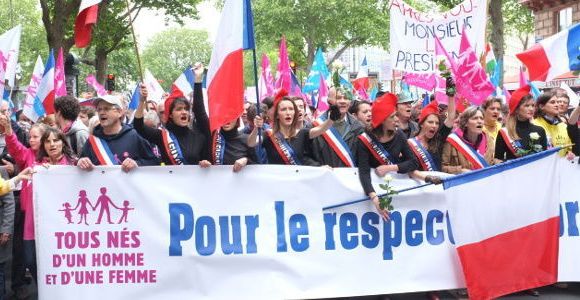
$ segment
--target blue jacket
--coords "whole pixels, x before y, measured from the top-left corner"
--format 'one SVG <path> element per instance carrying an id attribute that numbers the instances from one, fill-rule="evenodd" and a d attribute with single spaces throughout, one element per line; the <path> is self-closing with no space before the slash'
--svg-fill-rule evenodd
<path id="1" fill-rule="evenodd" d="M 115 135 L 105 135 L 101 126 L 99 125 L 93 130 L 93 135 L 105 141 L 108 145 L 111 151 L 117 160 L 117 164 L 121 164 L 124 159 L 128 157 L 136 161 L 139 166 L 150 166 L 159 165 L 160 163 L 159 159 L 153 153 L 151 145 L 136 132 L 131 125 L 123 124 L 120 132 Z M 95 154 L 90 143 L 88 141 L 84 146 L 80 157 L 88 157 L 94 165 L 101 165 Z"/>

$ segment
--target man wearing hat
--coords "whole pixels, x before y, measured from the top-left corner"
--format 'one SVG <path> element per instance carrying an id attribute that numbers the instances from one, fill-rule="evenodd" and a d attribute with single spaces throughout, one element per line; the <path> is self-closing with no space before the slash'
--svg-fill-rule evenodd
<path id="1" fill-rule="evenodd" d="M 92 170 L 95 165 L 121 165 L 123 171 L 127 172 L 141 165 L 159 165 L 159 161 L 152 151 L 151 145 L 144 139 L 130 126 L 122 123 L 122 121 L 124 115 L 121 97 L 117 95 L 107 95 L 97 98 L 94 102 L 99 119 L 100 125 L 96 126 L 92 134 L 83 148 L 81 156 L 76 166 L 84 170 Z"/>
<path id="2" fill-rule="evenodd" d="M 412 103 L 415 101 L 405 93 L 402 93 L 397 96 L 398 97 L 397 106 L 397 116 L 399 120 L 399 128 L 405 135 L 407 139 L 412 137 L 416 135 L 419 131 L 419 126 L 415 121 L 411 120 L 412 108 Z"/>

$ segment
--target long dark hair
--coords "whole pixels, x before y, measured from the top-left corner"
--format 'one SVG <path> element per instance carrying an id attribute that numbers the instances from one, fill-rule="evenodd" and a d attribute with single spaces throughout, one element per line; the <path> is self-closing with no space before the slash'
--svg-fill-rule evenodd
<path id="1" fill-rule="evenodd" d="M 274 120 L 272 120 L 273 126 L 273 131 L 276 133 L 280 131 L 280 122 L 278 119 L 278 108 L 281 102 L 284 101 L 288 101 L 293 104 L 294 111 L 294 115 L 293 120 L 290 127 L 291 127 L 291 133 L 293 137 L 298 126 L 298 109 L 296 104 L 290 97 L 284 96 L 284 97 L 275 103 L 274 112 Z"/>
<path id="2" fill-rule="evenodd" d="M 540 96 L 539 95 L 536 101 L 536 105 L 537 105 L 535 117 L 540 117 L 545 115 L 542 109 L 546 104 L 548 102 L 555 96 L 556 96 L 556 93 L 551 90 L 546 90 L 548 91 L 544 91 Z"/>
<path id="3" fill-rule="evenodd" d="M 49 156 L 46 150 L 44 145 L 46 141 L 47 141 L 51 134 L 54 134 L 58 139 L 62 141 L 63 144 L 62 151 L 67 160 L 71 164 L 76 164 L 77 158 L 73 152 L 67 140 L 65 135 L 60 130 L 51 127 L 47 127 L 44 132 L 41 138 L 39 150 L 36 158 L 39 163 L 45 158 Z"/>

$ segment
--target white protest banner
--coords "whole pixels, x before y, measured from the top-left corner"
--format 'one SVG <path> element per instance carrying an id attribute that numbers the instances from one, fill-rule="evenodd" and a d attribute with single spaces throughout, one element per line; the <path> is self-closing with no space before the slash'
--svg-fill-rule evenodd
<path id="1" fill-rule="evenodd" d="M 484 50 L 485 34 L 485 29 L 487 17 L 486 0 L 466 0 L 448 11 L 441 13 L 426 13 L 420 12 L 406 3 L 402 0 L 391 0 L 389 8 L 390 12 L 390 50 L 393 69 L 414 73 L 431 73 L 436 71 L 437 62 L 434 53 L 434 42 L 435 36 L 439 37 L 443 45 L 454 58 L 458 58 L 462 30 L 465 25 L 469 39 L 476 53 L 480 53 Z"/>
<path id="2" fill-rule="evenodd" d="M 356 169 L 336 169 L 278 166 L 249 166 L 240 173 L 233 173 L 228 165 L 203 169 L 196 166 L 178 167 L 143 167 L 126 174 L 117 167 L 99 167 L 89 173 L 70 167 L 39 168 L 34 180 L 39 290 L 39 299 L 273 299 L 321 298 L 452 289 L 464 286 L 463 276 L 455 250 L 453 235 L 447 214 L 446 195 L 440 186 L 429 186 L 396 196 L 390 222 L 382 222 L 369 201 L 327 210 L 323 207 L 362 198 L 362 193 Z M 417 181 L 398 178 L 392 184 L 399 189 L 417 185 Z M 580 270 L 569 266 L 571 280 L 580 280 Z M 580 244 L 579 236 L 569 235 L 570 243 Z M 576 223 L 564 232 L 579 232 Z M 578 195 L 577 188 L 569 193 Z"/>
<path id="3" fill-rule="evenodd" d="M 580 222 L 580 193 L 578 184 L 580 181 L 580 166 L 576 163 L 573 164 L 561 158 L 559 167 L 561 176 L 560 183 L 561 194 L 560 209 L 560 235 L 559 262 L 558 277 L 559 281 L 580 281 L 580 272 L 578 266 L 580 266 L 580 236 L 579 226 Z"/>

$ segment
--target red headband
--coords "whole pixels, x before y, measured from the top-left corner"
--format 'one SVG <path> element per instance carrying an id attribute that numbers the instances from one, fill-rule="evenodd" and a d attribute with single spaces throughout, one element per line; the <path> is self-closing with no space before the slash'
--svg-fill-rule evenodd
<path id="1" fill-rule="evenodd" d="M 515 111 L 521 101 L 521 99 L 525 96 L 530 94 L 530 92 L 531 88 L 529 84 L 525 86 L 520 88 L 512 93 L 511 96 L 509 103 L 509 108 L 510 114 L 514 114 Z"/>
<path id="2" fill-rule="evenodd" d="M 372 127 L 377 128 L 383 121 L 394 113 L 396 109 L 397 100 L 397 96 L 391 93 L 386 93 L 380 97 L 376 100 L 372 106 Z"/>
<path id="3" fill-rule="evenodd" d="M 439 114 L 439 110 L 437 101 L 431 101 L 427 106 L 422 109 L 419 118 L 419 124 L 421 124 L 429 115 L 433 114 L 437 115 Z"/>

